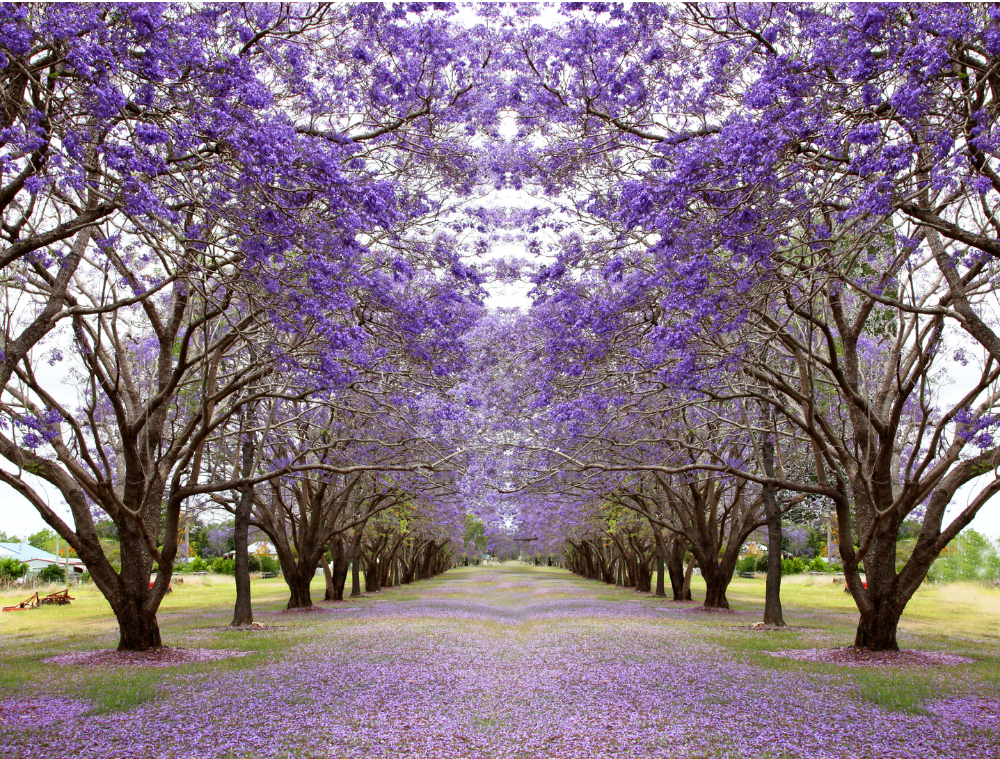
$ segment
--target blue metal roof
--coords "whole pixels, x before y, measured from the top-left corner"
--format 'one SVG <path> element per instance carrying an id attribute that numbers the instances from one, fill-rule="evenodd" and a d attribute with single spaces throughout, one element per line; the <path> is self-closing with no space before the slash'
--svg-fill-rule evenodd
<path id="1" fill-rule="evenodd" d="M 60 562 L 65 561 L 65 559 L 37 548 L 27 543 L 4 543 L 0 542 L 0 556 L 5 556 L 9 553 L 15 558 L 23 562 L 27 562 L 33 560 L 40 560 L 56 562 Z M 75 561 L 71 558 L 71 562 Z"/>

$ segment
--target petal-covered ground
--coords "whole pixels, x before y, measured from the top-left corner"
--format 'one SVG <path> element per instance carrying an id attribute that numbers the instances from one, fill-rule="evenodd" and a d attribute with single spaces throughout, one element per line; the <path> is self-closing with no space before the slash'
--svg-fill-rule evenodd
<path id="1" fill-rule="evenodd" d="M 743 618 L 669 613 L 670 603 L 618 590 L 612 599 L 599 583 L 586 583 L 556 571 L 487 569 L 453 572 L 432 583 L 419 583 L 397 595 L 338 605 L 336 614 L 265 617 L 278 627 L 259 634 L 267 647 L 249 657 L 178 668 L 161 681 L 155 696 L 132 708 L 91 712 L 79 699 L 27 694 L 0 699 L 0 755 L 14 757 L 142 758 L 309 757 L 532 759 L 536 757 L 800 757 L 807 758 L 1000 757 L 996 689 L 930 700 L 919 709 L 888 711 L 859 693 L 858 668 L 770 658 L 766 650 L 828 648 L 844 642 L 822 628 L 801 628 L 776 640 L 748 630 Z M 201 628 L 177 643 L 189 647 L 238 648 L 248 635 Z M 958 681 L 978 663 L 942 667 Z"/>

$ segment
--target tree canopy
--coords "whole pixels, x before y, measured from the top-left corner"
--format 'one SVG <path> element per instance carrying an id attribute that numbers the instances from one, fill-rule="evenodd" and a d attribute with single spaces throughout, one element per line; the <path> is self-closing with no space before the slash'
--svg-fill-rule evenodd
<path id="1" fill-rule="evenodd" d="M 655 567 L 680 597 L 695 566 L 708 584 L 707 605 L 727 607 L 726 588 L 749 541 L 768 545 L 768 620 L 778 624 L 783 522 L 828 528 L 860 617 L 855 646 L 895 649 L 898 617 L 938 556 L 1000 489 L 1000 339 L 997 326 L 1000 10 L 981 4 L 745 5 L 566 3 L 556 12 L 528 4 L 197 4 L 0 6 L 0 274 L 3 278 L 0 476 L 78 554 L 119 619 L 125 650 L 161 646 L 155 612 L 169 587 L 191 510 L 232 515 L 239 578 L 251 528 L 272 541 L 294 606 L 309 606 L 308 580 L 324 566 L 331 599 L 342 599 L 349 567 L 362 566 L 376 587 L 434 574 L 462 558 L 514 554 L 559 561 L 583 574 L 648 589 Z M 529 292 L 530 308 L 495 308 L 489 298 L 512 284 Z M 52 493 L 69 506 L 70 521 L 49 506 Z M 896 551 L 902 538 L 914 540 L 904 562 Z M 110 529 L 121 555 L 106 550 Z"/>

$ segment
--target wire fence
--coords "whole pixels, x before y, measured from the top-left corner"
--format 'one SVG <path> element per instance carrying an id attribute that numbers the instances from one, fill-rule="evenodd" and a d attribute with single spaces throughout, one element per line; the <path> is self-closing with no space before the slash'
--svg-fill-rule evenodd
<path id="1" fill-rule="evenodd" d="M 31 592 L 47 588 L 57 589 L 68 586 L 73 587 L 77 585 L 80 579 L 78 575 L 74 577 L 72 572 L 69 578 L 59 581 L 41 580 L 34 576 L 29 575 L 15 580 L 11 580 L 6 578 L 0 578 L 0 593 L 11 593 L 23 591 L 27 591 Z"/>

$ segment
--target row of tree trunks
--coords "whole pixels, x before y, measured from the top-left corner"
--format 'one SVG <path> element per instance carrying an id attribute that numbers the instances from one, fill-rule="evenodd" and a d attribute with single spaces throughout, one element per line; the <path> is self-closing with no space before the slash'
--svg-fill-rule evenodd
<path id="1" fill-rule="evenodd" d="M 657 555 L 655 541 L 630 535 L 624 540 L 613 534 L 608 541 L 594 540 L 568 541 L 573 550 L 566 555 L 566 565 L 569 570 L 588 579 L 600 580 L 607 584 L 615 584 L 625 587 L 635 588 L 637 592 L 651 592 L 653 570 Z"/>
<path id="2" fill-rule="evenodd" d="M 568 551 L 564 559 L 567 570 L 586 578 L 635 589 L 639 592 L 652 592 L 652 573 L 655 565 L 657 572 L 656 595 L 666 597 L 665 583 L 668 577 L 673 601 L 691 601 L 691 578 L 697 561 L 691 554 L 685 567 L 685 557 L 690 547 L 681 535 L 667 537 L 657 534 L 651 542 L 643 542 L 630 535 L 628 544 L 613 538 L 605 544 L 591 540 L 568 541 L 572 550 Z M 715 606 L 725 602 L 725 589 L 728 585 L 723 572 L 712 586 L 716 591 L 711 600 Z"/>

